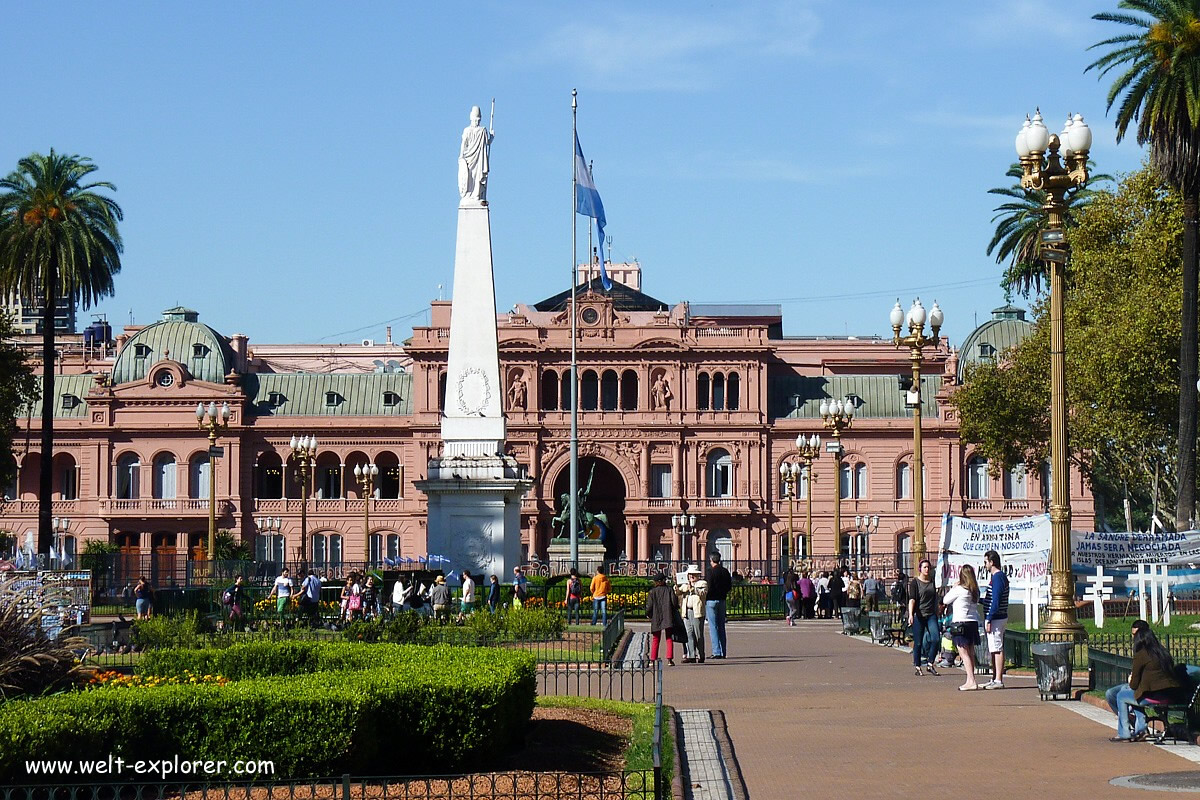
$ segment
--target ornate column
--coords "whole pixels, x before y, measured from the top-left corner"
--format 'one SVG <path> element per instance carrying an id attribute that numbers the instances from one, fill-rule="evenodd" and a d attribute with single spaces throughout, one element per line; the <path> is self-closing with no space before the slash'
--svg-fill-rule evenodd
<path id="1" fill-rule="evenodd" d="M 638 541 L 637 560 L 648 561 L 651 557 L 649 530 L 649 520 L 645 521 L 639 521 L 634 523 L 638 530 Z"/>
<path id="2" fill-rule="evenodd" d="M 634 524 L 630 519 L 625 519 L 625 553 L 628 559 L 632 560 L 636 558 L 634 547 L 635 541 Z"/>

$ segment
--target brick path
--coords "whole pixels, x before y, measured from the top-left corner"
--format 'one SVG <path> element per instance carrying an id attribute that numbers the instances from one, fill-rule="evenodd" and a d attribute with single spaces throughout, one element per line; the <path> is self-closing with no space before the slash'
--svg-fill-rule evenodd
<path id="1" fill-rule="evenodd" d="M 1109 744 L 1110 729 L 1056 705 L 1039 701 L 1033 680 L 1014 677 L 1003 691 L 958 692 L 962 671 L 944 672 L 941 677 L 913 677 L 909 654 L 841 636 L 840 624 L 811 622 L 787 629 L 780 621 L 729 623 L 730 658 L 699 665 L 683 664 L 665 671 L 664 701 L 678 709 L 723 709 L 742 774 L 752 800 L 785 800 L 801 792 L 808 797 L 864 797 L 903 798 L 962 797 L 959 787 L 967 779 L 983 794 L 1019 792 L 1070 798 L 1148 797 L 1144 792 L 1108 784 L 1116 776 L 1195 769 L 1195 765 L 1151 745 Z"/>

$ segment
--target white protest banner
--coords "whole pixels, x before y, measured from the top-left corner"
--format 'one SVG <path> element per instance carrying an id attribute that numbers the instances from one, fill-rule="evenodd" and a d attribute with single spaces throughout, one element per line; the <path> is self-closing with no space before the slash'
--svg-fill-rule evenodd
<path id="1" fill-rule="evenodd" d="M 1078 572 L 1092 572 L 1096 566 L 1133 566 L 1140 563 L 1160 563 L 1177 564 L 1200 563 L 1200 531 L 1168 532 L 1138 532 L 1072 531 L 1072 559 L 1074 569 Z"/>
<path id="2" fill-rule="evenodd" d="M 994 550 L 1000 555 L 1003 568 L 1011 581 L 1048 581 L 1048 565 L 1051 542 L 1051 528 L 1049 514 L 1014 519 L 987 521 L 947 515 L 943 517 L 941 553 L 937 567 L 938 583 L 943 587 L 957 582 L 959 571 L 964 564 L 971 564 L 978 575 L 987 575 L 983 556 L 989 550 Z"/>

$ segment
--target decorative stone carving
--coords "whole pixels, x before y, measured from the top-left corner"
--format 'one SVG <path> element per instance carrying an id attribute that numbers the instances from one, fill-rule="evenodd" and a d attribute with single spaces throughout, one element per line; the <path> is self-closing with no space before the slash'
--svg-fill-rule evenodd
<path id="1" fill-rule="evenodd" d="M 669 380 L 664 371 L 659 371 L 656 377 L 653 381 L 651 389 L 651 406 L 652 410 L 670 410 L 670 404 L 673 397 Z"/>
<path id="2" fill-rule="evenodd" d="M 527 385 L 525 380 L 521 371 L 517 370 L 512 373 L 508 394 L 508 401 L 510 410 L 525 410 L 527 407 Z"/>

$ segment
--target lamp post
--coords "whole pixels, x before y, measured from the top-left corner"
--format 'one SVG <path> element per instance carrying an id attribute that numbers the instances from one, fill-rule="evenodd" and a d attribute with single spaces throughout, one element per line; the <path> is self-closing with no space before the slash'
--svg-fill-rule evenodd
<path id="1" fill-rule="evenodd" d="M 315 436 L 306 435 L 301 437 L 292 436 L 290 443 L 291 457 L 296 465 L 296 469 L 293 473 L 293 479 L 301 486 L 301 527 L 300 558 L 302 569 L 307 563 L 307 501 L 311 477 L 314 471 L 317 452 L 317 441 Z"/>
<path id="2" fill-rule="evenodd" d="M 1065 377 L 1064 270 L 1068 255 L 1064 234 L 1067 191 L 1086 185 L 1089 176 L 1087 162 L 1093 135 L 1080 114 L 1070 115 L 1061 135 L 1050 134 L 1038 109 L 1032 121 L 1027 118 L 1014 143 L 1022 168 L 1022 187 L 1027 190 L 1043 191 L 1045 196 L 1046 227 L 1041 233 L 1039 257 L 1050 270 L 1051 474 L 1051 495 L 1050 512 L 1052 532 L 1050 563 L 1051 582 L 1047 621 L 1043 628 L 1046 632 L 1086 635 L 1076 616 L 1071 558 L 1071 515 L 1067 468 L 1067 415 Z M 1066 168 L 1060 161 L 1065 156 Z"/>
<path id="3" fill-rule="evenodd" d="M 815 460 L 819 458 L 821 450 L 821 437 L 817 434 L 813 434 L 808 438 L 801 434 L 797 437 L 796 443 L 800 462 L 803 466 L 802 476 L 806 482 L 806 497 L 805 558 L 811 558 L 813 553 L 813 536 L 812 515 L 813 485 L 816 479 L 813 467 Z"/>
<path id="4" fill-rule="evenodd" d="M 373 484 L 380 471 L 373 462 L 361 465 L 355 465 L 353 472 L 356 481 L 359 487 L 364 506 L 364 555 L 367 562 L 371 562 L 370 547 L 370 533 L 369 510 L 370 500 L 373 493 Z"/>
<path id="5" fill-rule="evenodd" d="M 258 533 L 261 536 L 273 537 L 281 534 L 282 526 L 282 519 L 278 517 L 263 517 L 255 520 Z M 274 552 L 273 546 L 274 542 L 273 538 L 267 539 L 271 546 L 267 548 L 259 548 L 256 543 L 256 557 L 260 549 L 265 550 L 264 557 L 260 560 L 268 561 L 273 560 Z M 286 549 L 282 555 L 281 561 L 286 562 Z"/>
<path id="6" fill-rule="evenodd" d="M 794 537 L 794 505 L 795 489 L 799 482 L 800 476 L 804 469 L 801 463 L 797 461 L 785 461 L 780 464 L 779 472 L 784 485 L 788 501 L 788 525 L 781 551 L 783 564 L 782 569 L 785 574 L 790 568 L 790 544 Z"/>
<path id="7" fill-rule="evenodd" d="M 679 556 L 681 561 L 686 561 L 690 559 L 685 554 L 686 549 L 685 546 L 687 536 L 696 534 L 696 516 L 693 514 L 677 514 L 671 516 L 671 523 L 672 531 L 678 536 L 679 544 Z"/>
<path id="8" fill-rule="evenodd" d="M 218 436 L 227 429 L 231 413 L 228 403 L 223 403 L 219 410 L 214 400 L 206 408 L 203 403 L 197 403 L 196 416 L 199 428 L 207 432 L 209 440 L 209 520 L 207 544 L 207 557 L 211 562 L 214 556 L 216 524 L 216 477 L 215 473 L 216 459 L 220 451 L 216 445 Z"/>
<path id="9" fill-rule="evenodd" d="M 834 482 L 835 492 L 834 515 L 834 547 L 839 549 L 841 538 L 841 517 L 840 512 L 841 490 L 840 482 L 841 474 L 841 462 L 843 450 L 841 439 L 842 431 L 852 426 L 854 411 L 854 402 L 848 397 L 841 400 L 822 400 L 819 409 L 825 427 L 831 430 L 835 441 L 827 445 L 827 449 L 835 454 Z"/>
<path id="10" fill-rule="evenodd" d="M 869 567 L 869 545 L 870 535 L 878 531 L 880 520 L 879 515 L 855 515 L 856 534 L 854 548 L 855 574 L 860 573 L 865 555 Z"/>
<path id="11" fill-rule="evenodd" d="M 907 313 L 902 310 L 899 299 L 890 312 L 890 321 L 894 334 L 893 340 L 896 347 L 908 346 L 912 373 L 912 385 L 907 394 L 906 405 L 913 410 L 913 441 L 912 488 L 914 511 L 913 557 L 916 564 L 926 557 L 926 550 L 923 505 L 924 496 L 923 479 L 922 420 L 921 393 L 921 365 L 924 349 L 928 347 L 937 348 L 939 344 L 939 332 L 944 320 L 943 312 L 935 301 L 928 314 L 931 336 L 925 336 L 926 312 L 918 297 Z M 902 327 L 907 322 L 908 334 L 902 336 Z"/>
<path id="12" fill-rule="evenodd" d="M 64 567 L 65 555 L 63 551 L 63 538 L 67 533 L 71 521 L 67 518 L 53 517 L 51 521 L 53 534 L 54 547 L 54 551 L 57 555 L 57 565 L 60 569 Z"/>

